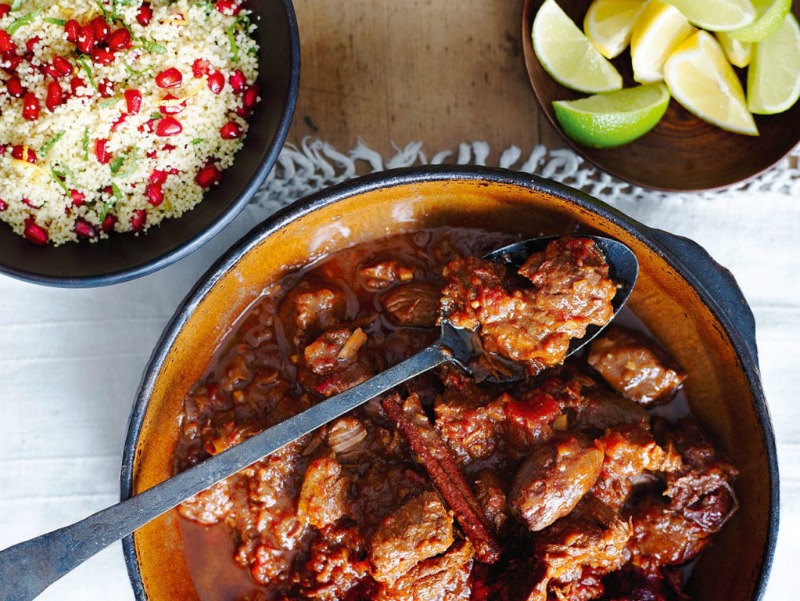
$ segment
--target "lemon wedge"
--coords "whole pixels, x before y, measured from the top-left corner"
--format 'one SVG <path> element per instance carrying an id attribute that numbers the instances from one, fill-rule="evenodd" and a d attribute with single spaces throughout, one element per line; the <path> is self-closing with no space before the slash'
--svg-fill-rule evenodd
<path id="1" fill-rule="evenodd" d="M 732 66 L 728 62 L 720 45 L 710 33 L 701 30 L 689 38 L 671 54 L 664 67 L 665 81 L 672 97 L 689 111 L 704 120 L 723 129 L 736 133 L 748 135 L 759 135 L 752 115 L 746 105 L 744 92 Z"/>
<path id="2" fill-rule="evenodd" d="M 747 89 L 747 104 L 750 111 L 759 114 L 773 114 L 785 111 L 795 104 L 800 96 L 800 28 L 794 15 L 789 13 L 777 31 L 769 37 L 755 45 L 753 60 L 748 70 Z"/>
<path id="3" fill-rule="evenodd" d="M 756 18 L 756 11 L 750 0 L 666 0 L 683 13 L 692 24 L 710 31 L 731 31 L 745 27 L 753 23 Z"/>
<path id="4" fill-rule="evenodd" d="M 663 83 L 654 84 L 623 89 L 615 92 L 600 94 L 572 101 L 554 101 L 553 106 L 556 117 L 563 130 L 569 137 L 583 145 L 600 148 L 613 148 L 637 139 L 652 129 L 659 121 L 667 109 L 671 97 Z"/>
<path id="5" fill-rule="evenodd" d="M 663 65 L 672 52 L 695 31 L 685 16 L 675 7 L 660 0 L 651 0 L 646 6 L 633 26 L 631 40 L 631 55 L 634 80 L 641 83 L 651 83 L 663 80 Z"/>
<path id="6" fill-rule="evenodd" d="M 748 42 L 744 42 L 733 38 L 723 32 L 715 32 L 715 36 L 720 44 L 729 62 L 736 67 L 744 68 L 750 64 L 752 56 L 752 44 Z"/>
<path id="7" fill-rule="evenodd" d="M 593 0 L 587 11 L 584 20 L 584 32 L 595 47 L 607 58 L 613 58 L 621 54 L 629 44 L 634 23 L 644 7 L 647 0 Z"/>
<path id="8" fill-rule="evenodd" d="M 584 34 L 554 0 L 545 0 L 535 16 L 532 29 L 532 38 L 534 51 L 542 66 L 556 81 L 569 88 L 586 93 L 596 93 L 617 90 L 622 87 L 622 77 L 612 64 L 595 48 Z"/>
<path id="9" fill-rule="evenodd" d="M 758 42 L 772 35 L 781 25 L 784 19 L 791 9 L 792 4 L 792 0 L 752 0 L 757 16 L 756 20 L 751 24 L 742 28 L 731 31 L 729 34 L 732 38 L 745 42 Z"/>

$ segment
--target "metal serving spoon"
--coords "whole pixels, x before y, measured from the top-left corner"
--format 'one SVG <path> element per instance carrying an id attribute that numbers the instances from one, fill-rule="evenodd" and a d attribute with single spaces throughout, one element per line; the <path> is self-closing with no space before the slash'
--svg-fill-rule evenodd
<path id="1" fill-rule="evenodd" d="M 327 399 L 243 442 L 234 446 L 149 489 L 73 524 L 10 547 L 0 553 L 0 601 L 27 601 L 34 598 L 54 582 L 98 552 L 194 495 L 248 466 L 289 443 L 410 379 L 445 363 L 454 363 L 465 369 L 476 351 L 472 332 L 454 327 L 447 319 L 441 319 L 441 335 L 433 344 L 409 358 L 345 392 Z M 628 299 L 638 276 L 638 262 L 632 251 L 624 244 L 604 237 L 584 236 L 592 239 L 603 253 L 610 267 L 610 276 L 619 286 L 612 303 L 615 315 Z M 519 268 L 532 253 L 542 250 L 555 236 L 521 241 L 491 252 L 485 258 Z M 571 355 L 596 336 L 602 328 L 591 325 L 582 339 L 573 339 L 569 351 Z"/>

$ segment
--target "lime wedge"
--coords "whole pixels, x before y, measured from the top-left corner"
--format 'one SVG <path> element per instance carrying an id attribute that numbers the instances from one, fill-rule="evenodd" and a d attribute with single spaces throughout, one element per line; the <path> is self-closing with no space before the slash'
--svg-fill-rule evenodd
<path id="1" fill-rule="evenodd" d="M 771 36 L 756 44 L 751 65 L 748 70 L 747 89 L 747 106 L 751 112 L 759 114 L 774 114 L 788 110 L 800 98 L 800 28 L 794 15 L 789 13 L 777 31 Z"/>
<path id="2" fill-rule="evenodd" d="M 748 26 L 756 20 L 756 11 L 750 0 L 666 0 L 680 10 L 690 22 L 699 27 L 712 31 L 730 31 Z"/>
<path id="3" fill-rule="evenodd" d="M 745 42 L 758 42 L 772 35 L 781 25 L 785 17 L 791 10 L 792 0 L 752 0 L 752 2 L 757 14 L 756 20 L 751 24 L 743 28 L 734 30 L 729 32 L 730 37 Z"/>
<path id="4" fill-rule="evenodd" d="M 681 45 L 668 59 L 664 68 L 665 81 L 671 95 L 689 111 L 702 119 L 723 129 L 736 133 L 751 135 L 759 135 L 752 115 L 746 105 L 744 92 L 733 68 L 727 60 L 720 45 L 710 33 L 700 30 Z"/>
<path id="5" fill-rule="evenodd" d="M 645 5 L 646 0 L 593 0 L 586 13 L 584 20 L 584 32 L 595 47 L 607 58 L 613 58 L 621 54 L 630 42 L 632 27 Z"/>
<path id="6" fill-rule="evenodd" d="M 545 0 L 535 16 L 532 29 L 532 38 L 534 51 L 542 66 L 556 81 L 569 88 L 586 93 L 593 93 L 617 90 L 622 87 L 622 78 L 612 64 L 594 47 L 583 33 L 558 5 L 554 0 Z"/>
<path id="7" fill-rule="evenodd" d="M 650 0 L 633 27 L 631 41 L 631 55 L 634 80 L 640 83 L 653 83 L 663 80 L 663 65 L 671 53 L 686 39 L 696 31 L 682 13 L 673 6 L 659 0 Z"/>
<path id="8" fill-rule="evenodd" d="M 667 109 L 670 96 L 665 86 L 660 83 L 630 88 L 571 101 L 554 101 L 553 105 L 558 122 L 569 137 L 583 145 L 601 148 L 613 148 L 637 139 L 652 129 L 659 121 Z"/>
<path id="9" fill-rule="evenodd" d="M 742 68 L 748 66 L 751 61 L 752 55 L 752 44 L 749 42 L 744 42 L 733 38 L 723 32 L 715 32 L 715 36 L 720 44 L 728 60 L 732 65 Z"/>

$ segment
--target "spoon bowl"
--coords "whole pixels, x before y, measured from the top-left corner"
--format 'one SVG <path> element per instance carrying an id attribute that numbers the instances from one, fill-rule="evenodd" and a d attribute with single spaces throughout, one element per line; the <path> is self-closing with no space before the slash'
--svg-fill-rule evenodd
<path id="1" fill-rule="evenodd" d="M 0 591 L 0 601 L 26 601 L 34 598 L 51 584 L 113 542 L 120 539 L 191 497 L 299 438 L 397 386 L 444 363 L 453 363 L 469 371 L 469 364 L 479 350 L 474 331 L 456 327 L 443 316 L 440 337 L 428 347 L 349 390 L 329 398 L 141 493 L 97 513 L 77 523 L 18 544 L 0 552 L 0 582 L 17 582 L 13 590 Z M 615 315 L 631 294 L 638 272 L 638 263 L 632 251 L 621 242 L 594 236 L 594 241 L 606 258 L 613 279 L 620 278 L 613 305 Z M 485 259 L 505 263 L 518 269 L 531 254 L 543 250 L 555 236 L 517 242 L 488 254 Z M 512 369 L 495 376 L 497 382 L 517 381 L 521 375 L 521 370 Z M 596 335 L 601 327 L 581 338 L 583 344 Z M 578 350 L 570 348 L 568 355 Z"/>

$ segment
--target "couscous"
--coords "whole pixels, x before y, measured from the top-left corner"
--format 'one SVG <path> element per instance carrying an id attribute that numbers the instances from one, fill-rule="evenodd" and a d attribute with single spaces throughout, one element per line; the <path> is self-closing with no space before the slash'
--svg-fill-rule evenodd
<path id="1" fill-rule="evenodd" d="M 0 5 L 0 220 L 35 244 L 58 244 L 84 239 L 98 240 L 114 232 L 141 232 L 167 218 L 180 216 L 201 201 L 205 190 L 220 181 L 223 170 L 231 165 L 247 131 L 247 119 L 260 97 L 256 83 L 258 47 L 251 34 L 255 26 L 238 0 L 18 0 Z"/>

